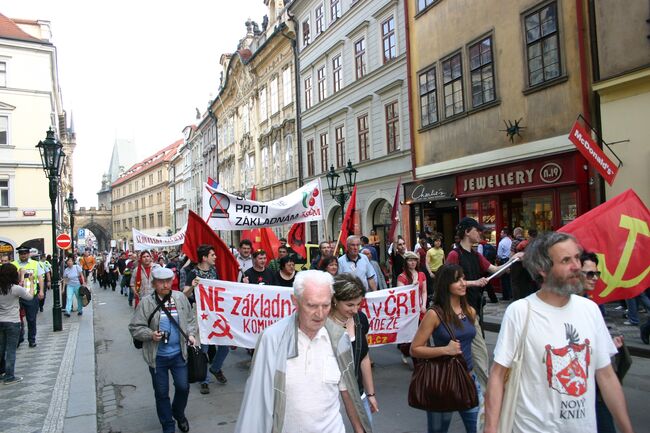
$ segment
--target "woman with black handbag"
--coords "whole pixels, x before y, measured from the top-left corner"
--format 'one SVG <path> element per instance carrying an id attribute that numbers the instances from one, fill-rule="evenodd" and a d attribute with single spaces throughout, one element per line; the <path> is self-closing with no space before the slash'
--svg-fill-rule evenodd
<path id="1" fill-rule="evenodd" d="M 189 423 L 185 415 L 185 410 L 189 396 L 188 361 L 191 352 L 195 352 L 197 330 L 196 317 L 185 295 L 181 292 L 171 290 L 174 273 L 170 268 L 154 267 L 152 271 L 152 285 L 155 292 L 142 298 L 129 324 L 129 329 L 134 339 L 141 340 L 143 357 L 149 368 L 153 384 L 157 414 L 164 433 L 175 433 L 174 419 L 182 432 L 189 432 Z M 169 395 L 169 376 L 170 372 L 173 378 L 175 391 L 172 404 Z"/>
<path id="2" fill-rule="evenodd" d="M 466 301 L 466 285 L 462 268 L 454 264 L 446 264 L 441 267 L 436 275 L 434 294 L 434 307 L 426 313 L 411 344 L 411 355 L 418 359 L 409 391 L 409 405 L 427 410 L 428 433 L 444 433 L 448 431 L 453 412 L 457 411 L 461 417 L 467 433 L 476 433 L 479 408 L 480 385 L 473 371 L 472 342 L 477 335 L 477 330 L 475 326 L 476 312 Z M 430 337 L 434 344 L 428 344 Z"/>

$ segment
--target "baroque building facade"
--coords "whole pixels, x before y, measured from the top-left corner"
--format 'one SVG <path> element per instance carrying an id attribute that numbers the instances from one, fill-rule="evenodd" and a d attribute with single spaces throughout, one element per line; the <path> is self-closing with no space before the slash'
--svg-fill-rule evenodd
<path id="1" fill-rule="evenodd" d="M 453 243 L 454 228 L 460 217 L 470 216 L 492 229 L 492 243 L 502 227 L 546 230 L 557 229 L 591 208 L 598 200 L 597 191 L 590 180 L 595 174 L 568 139 L 569 131 L 580 114 L 587 120 L 592 118 L 593 102 L 589 90 L 586 3 L 555 0 L 515 0 L 457 1 L 407 0 L 409 37 L 409 73 L 412 121 L 414 181 L 405 185 L 404 195 L 410 211 L 408 233 L 412 239 L 416 233 L 428 229 L 443 233 L 446 249 Z M 436 29 L 435 37 L 431 37 L 431 29 Z"/>
<path id="2" fill-rule="evenodd" d="M 0 252 L 12 254 L 17 246 L 25 243 L 49 254 L 52 250 L 51 236 L 52 223 L 61 231 L 67 224 L 67 216 L 61 211 L 65 208 L 63 200 L 72 189 L 72 159 L 76 143 L 73 125 L 69 125 L 62 103 L 57 64 L 57 50 L 53 43 L 50 22 L 41 20 L 14 20 L 0 14 L 0 232 Z M 35 144 L 44 139 L 49 128 L 53 129 L 66 155 L 59 185 L 57 206 L 59 210 L 56 222 L 52 221 L 48 181 L 44 173 L 40 155 Z"/>
<path id="3" fill-rule="evenodd" d="M 299 167 L 297 159 L 295 86 L 295 63 L 292 43 L 295 33 L 283 2 L 279 0 L 265 0 L 270 16 L 260 29 L 257 23 L 250 20 L 246 21 L 246 34 L 240 41 L 235 53 L 222 55 L 220 61 L 224 70 L 218 94 L 211 103 L 206 118 L 215 119 L 217 128 L 216 140 L 203 149 L 204 159 L 204 174 L 213 178 L 227 191 L 248 196 L 255 186 L 257 201 L 268 201 L 281 197 L 297 189 L 299 182 Z M 235 244 L 239 241 L 239 232 L 230 232 L 221 236 L 228 242 Z M 286 234 L 289 227 L 278 227 L 277 234 Z"/>
<path id="4" fill-rule="evenodd" d="M 145 159 L 137 163 L 124 172 L 111 185 L 112 201 L 112 225 L 113 239 L 117 241 L 117 248 L 123 250 L 133 250 L 132 227 L 150 235 L 163 236 L 170 234 L 172 229 L 169 180 L 169 166 L 183 140 L 178 140 Z"/>
<path id="5" fill-rule="evenodd" d="M 326 175 L 331 166 L 340 173 L 349 160 L 358 171 L 355 233 L 369 235 L 371 230 L 375 230 L 380 239 L 382 255 L 388 243 L 387 236 L 394 197 L 399 180 L 410 178 L 411 164 L 411 143 L 409 120 L 405 18 L 403 1 L 394 0 L 307 0 L 292 2 L 289 7 L 298 31 L 300 104 L 301 118 L 301 159 L 305 182 L 320 177 L 324 189 L 327 189 Z M 325 190 L 326 221 L 311 225 L 311 239 L 338 239 L 342 217 L 341 208 Z"/>

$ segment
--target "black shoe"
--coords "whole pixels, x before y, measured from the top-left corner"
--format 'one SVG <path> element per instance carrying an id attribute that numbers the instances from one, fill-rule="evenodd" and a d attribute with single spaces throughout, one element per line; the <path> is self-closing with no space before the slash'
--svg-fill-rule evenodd
<path id="1" fill-rule="evenodd" d="M 215 372 L 211 369 L 208 371 L 214 375 L 218 383 L 222 384 L 226 384 L 227 383 L 227 379 L 223 373 L 222 370 Z"/>
<path id="2" fill-rule="evenodd" d="M 43 312 L 44 310 L 44 308 L 43 307 L 39 307 L 40 312 Z"/>
<path id="3" fill-rule="evenodd" d="M 183 432 L 188 432 L 190 428 L 189 425 L 187 418 L 183 418 L 182 420 L 177 420 L 177 424 L 179 429 Z"/>
<path id="4" fill-rule="evenodd" d="M 37 343 L 35 342 L 30 342 L 29 345 L 30 348 L 33 348 L 37 346 Z"/>
<path id="5" fill-rule="evenodd" d="M 641 327 L 640 334 L 641 340 L 642 340 L 644 344 L 650 344 L 650 326 L 644 325 L 646 326 Z"/>
<path id="6" fill-rule="evenodd" d="M 80 316 L 84 313 L 81 311 L 80 311 L 76 314 L 79 316 Z"/>
<path id="7" fill-rule="evenodd" d="M 67 313 L 64 313 L 64 316 L 69 318 L 70 317 L 71 317 L 69 313 L 65 312 Z"/>
<path id="8" fill-rule="evenodd" d="M 209 385 L 206 383 L 202 383 L 200 386 L 200 393 L 205 395 L 210 393 Z"/>

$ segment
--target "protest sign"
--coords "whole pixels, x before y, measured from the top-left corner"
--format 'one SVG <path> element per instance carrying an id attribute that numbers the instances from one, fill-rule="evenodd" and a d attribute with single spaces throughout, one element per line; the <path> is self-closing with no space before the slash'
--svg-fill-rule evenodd
<path id="1" fill-rule="evenodd" d="M 186 230 L 186 226 L 185 226 L 175 234 L 168 236 L 157 236 L 149 235 L 134 228 L 132 228 L 132 235 L 134 246 L 134 250 L 137 251 L 145 250 L 151 248 L 165 248 L 184 244 Z"/>
<path id="2" fill-rule="evenodd" d="M 195 289 L 197 320 L 200 333 L 200 339 L 202 344 L 230 345 L 248 348 L 254 348 L 260 334 L 269 326 L 294 312 L 295 308 L 291 300 L 292 288 L 236 283 L 224 281 L 202 279 Z M 367 293 L 360 310 L 367 315 L 370 325 L 368 336 L 369 345 L 377 346 L 386 344 L 411 342 L 417 328 L 420 309 L 415 285 Z"/>
<path id="3" fill-rule="evenodd" d="M 316 179 L 288 195 L 268 202 L 261 202 L 234 195 L 225 191 L 220 186 L 215 189 L 206 183 L 204 185 L 202 218 L 215 230 L 242 230 L 254 228 L 270 227 L 301 222 L 312 221 L 324 219 L 324 213 L 320 180 Z"/>

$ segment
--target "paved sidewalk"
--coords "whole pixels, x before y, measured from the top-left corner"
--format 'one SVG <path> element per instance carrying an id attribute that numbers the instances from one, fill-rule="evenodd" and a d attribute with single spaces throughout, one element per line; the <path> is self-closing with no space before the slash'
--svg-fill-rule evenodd
<path id="1" fill-rule="evenodd" d="M 17 349 L 15 375 L 25 377 L 22 382 L 10 385 L 0 385 L 0 405 L 3 415 L 0 419 L 0 432 L 31 433 L 77 432 L 92 433 L 97 431 L 96 414 L 94 337 L 93 336 L 93 311 L 90 305 L 84 309 L 83 316 L 74 315 L 70 318 L 63 317 L 63 330 L 59 332 L 52 332 L 52 293 L 48 292 L 44 312 L 39 314 L 37 321 L 37 347 L 29 348 L 26 341 Z"/>
<path id="2" fill-rule="evenodd" d="M 650 346 L 643 343 L 640 337 L 640 333 L 639 326 L 634 326 L 624 325 L 623 322 L 627 320 L 624 316 L 626 310 L 615 310 L 619 302 L 615 302 L 606 305 L 606 315 L 605 320 L 613 335 L 619 334 L 623 336 L 626 343 L 632 355 L 650 358 Z M 495 304 L 489 303 L 484 306 L 484 320 L 486 330 L 498 332 L 505 311 L 510 302 L 501 301 Z M 640 323 L 645 323 L 648 318 L 648 313 L 639 313 Z"/>

